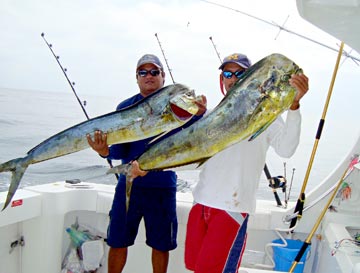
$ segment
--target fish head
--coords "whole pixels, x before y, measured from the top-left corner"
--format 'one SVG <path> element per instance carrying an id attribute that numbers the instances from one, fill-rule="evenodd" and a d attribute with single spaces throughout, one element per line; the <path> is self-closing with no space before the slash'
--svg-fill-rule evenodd
<path id="1" fill-rule="evenodd" d="M 249 124 L 250 124 L 252 137 L 248 140 L 252 140 L 259 135 L 281 114 L 290 107 L 294 100 L 297 92 L 296 88 L 290 85 L 289 81 L 292 75 L 302 73 L 302 69 L 294 62 L 281 54 L 272 54 L 258 62 L 249 69 L 249 74 L 253 73 L 256 80 L 251 80 L 247 86 L 249 91 L 251 90 L 252 95 L 255 99 L 256 103 L 252 104 L 253 108 Z"/>
<path id="2" fill-rule="evenodd" d="M 188 120 L 199 111 L 199 107 L 196 102 L 197 102 L 200 96 L 197 97 L 194 90 L 187 87 L 187 86 L 180 84 L 173 84 L 174 91 L 169 100 L 170 108 L 173 113 L 178 119 L 183 120 Z"/>

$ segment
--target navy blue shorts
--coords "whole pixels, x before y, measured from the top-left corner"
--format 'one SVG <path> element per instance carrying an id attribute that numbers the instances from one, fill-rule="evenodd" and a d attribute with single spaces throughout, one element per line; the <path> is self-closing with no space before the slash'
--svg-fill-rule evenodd
<path id="1" fill-rule="evenodd" d="M 138 232 L 139 224 L 142 218 L 144 219 L 146 234 L 146 244 L 152 248 L 161 251 L 167 251 L 175 249 L 177 245 L 176 239 L 178 226 L 176 212 L 176 187 L 168 188 L 153 188 L 137 187 L 134 183 L 132 187 L 128 212 L 126 214 L 125 199 L 125 185 L 117 185 L 112 208 L 109 214 L 110 218 L 110 222 L 108 228 L 107 243 L 110 247 L 119 248 L 127 247 L 133 245 Z"/>

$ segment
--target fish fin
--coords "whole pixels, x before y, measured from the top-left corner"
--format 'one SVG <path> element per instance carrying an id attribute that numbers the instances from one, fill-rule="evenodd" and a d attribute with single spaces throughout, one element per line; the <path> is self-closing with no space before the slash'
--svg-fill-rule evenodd
<path id="1" fill-rule="evenodd" d="M 109 169 L 106 173 L 107 174 L 122 174 L 127 176 L 131 174 L 131 171 L 132 167 L 131 163 L 127 164 L 121 164 L 117 166 L 115 166 Z"/>
<path id="2" fill-rule="evenodd" d="M 2 211 L 8 206 L 12 199 L 20 183 L 20 181 L 26 170 L 29 164 L 28 162 L 28 158 L 26 157 L 24 158 L 20 158 L 14 159 L 0 165 L 0 172 L 8 171 L 12 171 L 11 181 L 8 192 Z"/>
<path id="3" fill-rule="evenodd" d="M 207 158 L 202 159 L 199 163 L 197 167 L 198 168 L 202 167 L 202 165 L 211 157 L 207 157 Z"/>
<path id="4" fill-rule="evenodd" d="M 147 143 L 148 144 L 152 144 L 166 135 L 170 132 L 172 131 L 166 131 L 157 136 Z"/>
<path id="5" fill-rule="evenodd" d="M 269 122 L 268 122 L 263 126 L 259 129 L 252 135 L 251 136 L 248 140 L 248 141 L 252 141 L 253 140 L 263 132 L 271 125 L 272 121 L 271 121 Z"/>

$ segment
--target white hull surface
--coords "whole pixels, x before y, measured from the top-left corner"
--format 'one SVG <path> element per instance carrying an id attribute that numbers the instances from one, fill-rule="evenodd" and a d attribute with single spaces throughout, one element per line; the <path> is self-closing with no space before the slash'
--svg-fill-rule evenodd
<path id="1" fill-rule="evenodd" d="M 29 187 L 17 191 L 11 207 L 3 211 L 0 215 L 0 273 L 56 273 L 61 272 L 61 264 L 70 242 L 69 237 L 65 230 L 78 220 L 79 224 L 97 230 L 99 235 L 106 237 L 106 232 L 108 221 L 108 212 L 111 205 L 114 192 L 114 186 L 81 182 L 84 188 L 71 188 L 66 182 L 58 182 L 50 184 Z M 350 232 L 357 228 L 360 232 L 360 217 L 357 208 L 360 201 L 360 186 L 353 186 L 352 199 L 339 205 L 337 213 L 328 212 L 312 241 L 311 250 L 308 255 L 305 265 L 304 272 L 354 272 L 360 272 L 360 256 L 356 246 L 339 248 L 334 256 L 330 255 L 336 242 L 346 238 L 351 238 Z M 291 215 L 294 209 L 294 203 L 288 204 L 288 209 L 276 207 L 275 201 L 258 201 L 256 214 L 250 218 L 248 242 L 242 263 L 241 272 L 270 272 L 272 264 L 265 254 L 265 246 L 274 240 L 279 238 L 275 230 L 287 229 L 289 225 L 282 220 L 287 216 Z M 183 260 L 185 232 L 188 214 L 192 204 L 191 193 L 177 193 L 177 210 L 179 223 L 178 246 L 176 250 L 171 252 L 169 268 L 168 272 L 175 273 L 181 273 L 190 272 L 185 269 Z M 135 246 L 129 249 L 128 261 L 124 272 L 130 273 L 139 272 L 151 272 L 150 255 L 150 249 L 145 244 L 144 228 L 142 224 Z M 325 198 L 310 209 L 306 211 L 292 235 L 293 239 L 305 240 L 312 228 L 327 198 Z M 335 171 L 322 186 L 311 193 L 307 198 L 309 202 L 333 185 L 340 175 Z M 349 178 L 352 183 L 360 179 L 360 170 L 355 168 Z M 107 272 L 106 257 L 104 258 L 97 272 Z M 24 245 L 19 244 L 10 252 L 11 244 L 21 238 L 23 235 Z M 0 200 L 5 200 L 5 193 L 0 193 Z M 285 238 L 286 232 L 279 231 Z M 270 246 L 269 251 L 271 257 L 273 252 Z M 260 267 L 255 264 L 266 264 Z M 108 251 L 105 246 L 105 255 Z"/>

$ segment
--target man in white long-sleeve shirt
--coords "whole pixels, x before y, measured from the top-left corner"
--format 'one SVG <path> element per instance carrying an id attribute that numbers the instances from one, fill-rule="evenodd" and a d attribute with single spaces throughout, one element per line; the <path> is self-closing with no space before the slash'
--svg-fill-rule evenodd
<path id="1" fill-rule="evenodd" d="M 293 75 L 288 82 L 298 90 L 297 95 L 287 114 L 286 122 L 280 117 L 269 126 L 266 130 L 252 141 L 243 141 L 228 148 L 216 154 L 205 163 L 200 175 L 200 179 L 193 192 L 195 205 L 191 209 L 187 226 L 185 249 L 185 263 L 187 268 L 198 273 L 235 273 L 239 269 L 243 252 L 245 248 L 247 232 L 247 224 L 249 215 L 255 211 L 256 199 L 256 191 L 265 161 L 267 151 L 270 146 L 281 156 L 287 158 L 293 155 L 299 143 L 301 123 L 300 106 L 299 102 L 308 90 L 308 78 L 304 75 Z M 239 53 L 235 53 L 225 58 L 221 66 L 221 85 L 227 91 L 231 88 L 243 72 L 250 67 L 251 63 L 247 56 Z"/>

